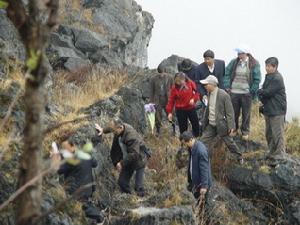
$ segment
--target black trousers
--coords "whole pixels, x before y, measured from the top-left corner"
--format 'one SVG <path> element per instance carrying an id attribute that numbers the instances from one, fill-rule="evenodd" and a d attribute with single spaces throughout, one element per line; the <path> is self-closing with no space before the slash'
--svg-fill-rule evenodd
<path id="1" fill-rule="evenodd" d="M 136 170 L 129 168 L 122 168 L 122 169 L 119 176 L 118 183 L 122 192 L 123 192 L 131 194 L 130 181 L 133 174 L 135 171 L 135 190 L 138 192 L 144 192 L 144 169 L 145 169 L 144 167 Z"/>
<path id="2" fill-rule="evenodd" d="M 252 98 L 251 94 L 237 94 L 231 93 L 231 97 L 232 103 L 234 110 L 235 117 L 236 129 L 237 131 L 239 128 L 239 119 L 241 111 L 242 111 L 242 120 L 241 131 L 243 135 L 248 135 L 250 131 L 250 118 L 251 114 Z"/>
<path id="3" fill-rule="evenodd" d="M 199 136 L 200 132 L 199 120 L 197 114 L 196 109 L 192 109 L 190 110 L 176 110 L 176 114 L 178 122 L 180 133 L 182 134 L 183 132 L 188 130 L 188 120 L 189 120 L 192 126 L 192 131 L 194 136 L 197 137 Z"/>

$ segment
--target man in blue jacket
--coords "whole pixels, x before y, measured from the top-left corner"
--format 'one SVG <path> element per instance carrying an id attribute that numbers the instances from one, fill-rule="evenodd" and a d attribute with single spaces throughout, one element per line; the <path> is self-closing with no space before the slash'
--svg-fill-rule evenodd
<path id="1" fill-rule="evenodd" d="M 195 139 L 192 133 L 188 131 L 184 131 L 180 136 L 180 140 L 183 145 L 187 147 L 190 157 L 189 156 L 188 175 L 188 179 L 189 185 L 192 189 L 192 193 L 197 200 L 201 195 L 203 197 L 207 195 L 208 191 L 212 184 L 211 168 L 208 154 L 207 149 L 203 143 Z"/>

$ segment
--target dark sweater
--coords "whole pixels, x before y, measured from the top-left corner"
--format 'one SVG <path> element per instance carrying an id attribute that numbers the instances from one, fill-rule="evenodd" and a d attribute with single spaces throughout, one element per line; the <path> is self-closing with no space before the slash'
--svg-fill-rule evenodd
<path id="1" fill-rule="evenodd" d="M 95 158 L 93 158 L 89 160 L 81 160 L 79 164 L 77 165 L 72 165 L 66 162 L 59 168 L 58 173 L 59 174 L 64 176 L 64 180 L 66 185 L 66 189 L 69 194 L 73 194 L 84 185 L 90 184 L 94 181 L 92 173 L 92 168 L 97 167 L 97 162 Z M 87 198 L 91 197 L 92 193 L 92 185 L 80 191 L 76 197 L 87 199 Z"/>

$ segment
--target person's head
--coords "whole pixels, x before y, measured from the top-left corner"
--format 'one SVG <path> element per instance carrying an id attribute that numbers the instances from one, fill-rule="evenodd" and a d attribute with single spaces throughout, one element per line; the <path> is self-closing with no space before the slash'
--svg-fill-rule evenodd
<path id="1" fill-rule="evenodd" d="M 188 71 L 192 69 L 192 64 L 193 64 L 191 60 L 189 59 L 185 59 L 181 62 L 180 67 L 181 71 L 186 72 L 184 71 Z"/>
<path id="2" fill-rule="evenodd" d="M 250 53 L 250 49 L 247 45 L 243 44 L 242 43 L 239 47 L 235 48 L 236 53 L 237 51 L 238 57 L 239 59 L 245 61 Z"/>
<path id="3" fill-rule="evenodd" d="M 218 85 L 218 80 L 214 75 L 210 75 L 205 79 L 200 81 L 200 82 L 209 93 L 214 91 L 215 89 Z"/>
<path id="4" fill-rule="evenodd" d="M 124 124 L 122 120 L 118 118 L 113 118 L 111 122 L 110 123 L 110 127 L 115 135 L 120 135 L 124 130 Z"/>
<path id="5" fill-rule="evenodd" d="M 278 66 L 279 63 L 277 58 L 275 57 L 270 57 L 266 59 L 265 62 L 265 67 L 267 74 L 269 74 L 277 72 Z"/>
<path id="6" fill-rule="evenodd" d="M 71 140 L 69 139 L 65 139 L 67 140 L 64 140 L 61 144 L 62 149 L 69 151 L 70 153 L 74 153 L 76 149 L 75 143 Z"/>
<path id="7" fill-rule="evenodd" d="M 183 72 L 179 72 L 175 74 L 174 81 L 176 85 L 181 86 L 185 84 L 186 80 L 186 76 Z"/>
<path id="8" fill-rule="evenodd" d="M 160 64 L 157 68 L 157 72 L 160 73 L 165 73 L 166 72 L 166 68 L 162 65 Z"/>
<path id="9" fill-rule="evenodd" d="M 181 143 L 186 147 L 191 148 L 192 148 L 195 142 L 195 139 L 193 135 L 190 131 L 184 131 L 180 136 L 179 138 Z"/>
<path id="10" fill-rule="evenodd" d="M 214 58 L 215 56 L 213 51 L 212 50 L 208 50 L 206 51 L 205 51 L 203 55 L 204 61 L 207 65 L 211 67 L 214 63 Z"/>

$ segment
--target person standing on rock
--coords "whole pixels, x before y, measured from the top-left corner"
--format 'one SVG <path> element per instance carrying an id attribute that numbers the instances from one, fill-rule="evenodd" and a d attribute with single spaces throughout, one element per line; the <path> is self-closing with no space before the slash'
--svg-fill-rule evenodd
<path id="1" fill-rule="evenodd" d="M 112 162 L 116 168 L 120 173 L 119 176 L 118 183 L 122 192 L 130 194 L 132 193 L 130 186 L 130 181 L 135 171 L 135 190 L 138 196 L 143 197 L 145 193 L 144 186 L 144 172 L 146 164 L 147 159 L 146 150 L 145 144 L 142 138 L 134 128 L 130 125 L 125 123 L 118 118 L 114 118 L 109 124 L 106 128 L 102 128 L 99 124 L 95 124 L 95 126 L 99 136 L 112 132 L 114 135 L 113 141 L 110 154 Z"/>
<path id="2" fill-rule="evenodd" d="M 285 117 L 287 109 L 287 104 L 285 87 L 284 82 L 282 75 L 278 71 L 278 59 L 275 57 L 271 57 L 265 60 L 265 64 L 266 72 L 267 72 L 262 88 L 258 92 L 259 98 L 263 105 L 260 108 L 260 112 L 264 114 L 265 120 L 266 128 L 265 132 L 268 145 L 270 151 L 267 156 L 267 159 L 275 159 L 280 158 L 285 151 L 284 134 L 284 129 Z"/>
<path id="3" fill-rule="evenodd" d="M 175 83 L 172 87 L 170 93 L 169 99 L 166 108 L 168 115 L 168 120 L 171 121 L 174 119 L 172 113 L 175 106 L 175 111 L 179 127 L 180 132 L 181 134 L 188 129 L 188 119 L 192 126 L 192 130 L 195 137 L 198 137 L 200 133 L 200 127 L 195 105 L 199 99 L 199 95 L 196 89 L 196 85 L 193 81 L 186 77 L 185 73 L 180 72 L 175 74 L 175 78 L 174 79 Z"/>
<path id="4" fill-rule="evenodd" d="M 218 87 L 218 81 L 216 77 L 210 74 L 206 79 L 200 81 L 204 86 L 208 93 L 208 105 L 205 111 L 203 121 L 203 134 L 201 137 L 201 139 L 206 146 L 209 146 L 216 136 L 220 136 L 230 151 L 230 152 L 234 154 L 234 158 L 241 160 L 241 154 L 232 136 L 235 128 L 234 116 L 234 112 L 230 97 L 226 92 Z M 212 156 L 212 152 L 210 149 L 210 156 Z"/>
<path id="5" fill-rule="evenodd" d="M 189 154 L 188 177 L 189 186 L 195 198 L 198 199 L 200 197 L 204 198 L 207 194 L 212 184 L 212 180 L 210 160 L 208 154 L 206 146 L 200 141 L 196 140 L 191 132 L 185 130 L 180 136 L 180 141 L 184 147 L 187 147 Z"/>
<path id="6" fill-rule="evenodd" d="M 157 69 L 158 73 L 157 75 L 151 78 L 150 83 L 150 103 L 156 104 L 155 105 L 155 123 L 157 135 L 159 136 L 162 123 L 163 111 L 165 111 L 169 96 L 170 90 L 173 84 L 173 80 L 174 80 L 172 75 L 165 73 L 165 68 L 161 65 L 159 65 Z M 173 133 L 175 133 L 175 123 L 172 123 Z"/>
<path id="7" fill-rule="evenodd" d="M 243 140 L 248 140 L 250 131 L 250 119 L 251 113 L 252 99 L 257 98 L 257 92 L 261 79 L 260 63 L 250 54 L 249 48 L 245 45 L 242 45 L 234 50 L 238 53 L 238 57 L 232 60 L 227 66 L 225 70 L 224 83 L 224 87 L 228 93 L 230 93 L 235 115 L 235 125 L 236 125 L 234 133 L 236 135 L 238 131 L 239 127 L 239 121 L 240 113 L 242 110 L 242 120 L 241 131 Z"/>
<path id="8" fill-rule="evenodd" d="M 204 62 L 200 64 L 200 65 L 196 67 L 196 74 L 195 81 L 199 87 L 198 92 L 203 96 L 207 95 L 207 93 L 201 82 L 199 81 L 204 79 L 209 75 L 213 75 L 218 78 L 219 88 L 223 89 L 223 80 L 225 73 L 225 63 L 223 60 L 215 59 L 215 55 L 213 51 L 212 50 L 208 50 L 203 53 Z"/>

